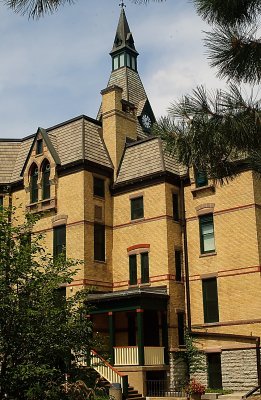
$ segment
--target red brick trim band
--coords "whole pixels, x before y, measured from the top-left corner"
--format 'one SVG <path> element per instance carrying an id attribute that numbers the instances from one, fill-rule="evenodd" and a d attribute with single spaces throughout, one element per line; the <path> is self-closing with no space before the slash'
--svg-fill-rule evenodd
<path id="1" fill-rule="evenodd" d="M 219 278 L 233 276 L 249 274 L 256 273 L 260 273 L 261 271 L 261 266 L 249 266 L 251 267 L 234 268 L 236 269 L 223 270 L 215 272 L 215 276 L 216 276 Z M 194 281 L 201 280 L 203 276 L 204 275 L 191 275 L 189 278 L 190 281 Z M 214 274 L 213 272 L 212 276 Z"/>
<path id="2" fill-rule="evenodd" d="M 127 252 L 131 252 L 130 251 L 142 248 L 145 249 L 146 247 L 146 249 L 150 248 L 150 244 L 138 244 L 131 246 L 127 248 Z"/>

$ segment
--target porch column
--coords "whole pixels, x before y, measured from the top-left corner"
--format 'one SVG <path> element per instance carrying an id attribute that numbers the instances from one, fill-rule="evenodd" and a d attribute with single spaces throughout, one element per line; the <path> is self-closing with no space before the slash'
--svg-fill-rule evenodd
<path id="1" fill-rule="evenodd" d="M 144 365 L 144 335 L 143 318 L 143 314 L 144 310 L 142 309 L 136 309 L 137 317 L 137 337 L 138 351 L 139 365 Z"/>
<path id="2" fill-rule="evenodd" d="M 167 317 L 167 313 L 168 312 L 164 311 L 162 312 L 161 313 L 161 319 L 162 337 L 162 344 L 164 348 L 164 362 L 165 364 L 169 364 L 169 360 L 168 341 L 168 328 Z"/>
<path id="3" fill-rule="evenodd" d="M 112 365 L 114 365 L 114 355 L 115 337 L 115 325 L 114 316 L 113 312 L 108 312 L 109 324 L 109 350 L 111 362 Z"/>

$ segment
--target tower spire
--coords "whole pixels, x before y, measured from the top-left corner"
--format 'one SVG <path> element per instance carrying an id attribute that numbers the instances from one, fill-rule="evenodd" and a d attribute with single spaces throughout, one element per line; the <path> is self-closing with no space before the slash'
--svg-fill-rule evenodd
<path id="1" fill-rule="evenodd" d="M 114 41 L 112 50 L 110 54 L 113 55 L 114 53 L 118 53 L 121 51 L 128 51 L 136 55 L 137 56 L 138 54 L 135 48 L 133 36 L 130 30 L 124 9 L 125 5 L 123 0 L 121 0 L 120 7 L 121 5 L 121 11 L 118 24 Z"/>

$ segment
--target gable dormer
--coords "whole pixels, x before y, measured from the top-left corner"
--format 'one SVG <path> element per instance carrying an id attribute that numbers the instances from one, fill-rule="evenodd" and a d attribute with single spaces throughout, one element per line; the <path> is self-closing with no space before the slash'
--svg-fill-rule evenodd
<path id="1" fill-rule="evenodd" d="M 27 211 L 36 212 L 47 211 L 56 209 L 56 197 L 57 181 L 56 170 L 57 166 L 61 164 L 59 157 L 45 129 L 41 128 L 38 128 L 20 175 L 23 177 L 24 187 L 26 194 L 26 207 Z"/>

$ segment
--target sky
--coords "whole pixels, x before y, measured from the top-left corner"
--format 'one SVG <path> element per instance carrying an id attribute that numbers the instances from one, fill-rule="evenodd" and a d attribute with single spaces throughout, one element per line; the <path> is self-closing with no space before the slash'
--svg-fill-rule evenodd
<path id="1" fill-rule="evenodd" d="M 96 118 L 101 100 L 100 91 L 106 87 L 111 71 L 111 59 L 110 54 L 120 14 L 119 0 L 75 0 L 75 4 L 63 6 L 55 13 L 36 20 L 32 20 L 13 12 L 0 1 L 0 138 L 21 138 L 35 133 L 38 127 L 48 128 L 83 114 Z M 138 70 L 156 117 L 166 115 L 168 107 L 183 95 L 190 93 L 198 85 L 204 84 L 209 89 L 224 87 L 225 83 L 216 78 L 216 69 L 210 68 L 203 42 L 204 31 L 211 29 L 197 15 L 191 0 L 167 0 L 160 3 L 151 1 L 146 5 L 135 4 L 130 0 L 125 0 L 126 6 L 125 10 L 139 56 L 138 61 Z"/>

